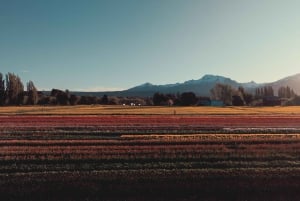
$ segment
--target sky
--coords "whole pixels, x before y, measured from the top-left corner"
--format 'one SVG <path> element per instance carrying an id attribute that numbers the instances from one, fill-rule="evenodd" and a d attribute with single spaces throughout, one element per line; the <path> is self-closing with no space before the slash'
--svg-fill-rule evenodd
<path id="1" fill-rule="evenodd" d="M 0 0 L 0 71 L 4 74 L 11 72 L 20 76 L 23 82 L 32 80 L 39 90 L 56 88 L 73 90 L 98 91 L 125 89 L 148 82 L 155 84 L 165 84 L 181 82 L 193 79 L 199 79 L 206 74 L 222 75 L 241 82 L 271 82 L 300 72 L 300 0 L 295 0 Z"/>

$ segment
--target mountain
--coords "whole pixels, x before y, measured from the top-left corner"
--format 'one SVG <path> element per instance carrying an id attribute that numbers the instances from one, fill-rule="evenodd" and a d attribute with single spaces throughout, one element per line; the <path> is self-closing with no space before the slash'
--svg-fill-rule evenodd
<path id="1" fill-rule="evenodd" d="M 287 77 L 274 82 L 265 84 L 265 85 L 269 85 L 273 87 L 274 91 L 277 92 L 280 87 L 284 86 L 284 87 L 288 86 L 292 89 L 293 89 L 296 94 L 300 95 L 300 73 L 295 75 L 289 76 Z"/>
<path id="2" fill-rule="evenodd" d="M 191 91 L 195 93 L 199 96 L 210 96 L 210 90 L 218 83 L 227 84 L 233 87 L 237 88 L 241 85 L 247 91 L 253 93 L 256 88 L 261 87 L 268 86 L 272 86 L 276 95 L 279 88 L 283 86 L 285 87 L 288 86 L 293 89 L 295 93 L 300 95 L 300 73 L 295 75 L 289 76 L 274 82 L 266 83 L 257 83 L 253 81 L 245 83 L 240 83 L 236 81 L 226 77 L 217 75 L 206 75 L 201 78 L 197 80 L 190 80 L 183 83 L 170 84 L 166 85 L 154 85 L 150 83 L 146 83 L 130 89 L 126 90 L 129 94 L 136 92 L 139 92 L 145 94 L 150 95 L 156 92 L 167 93 L 175 93 L 179 92 L 180 93 L 184 92 Z"/>
<path id="3" fill-rule="evenodd" d="M 197 80 L 190 80 L 183 83 L 170 84 L 166 85 L 154 85 L 150 83 L 146 83 L 126 90 L 126 92 L 130 94 L 134 93 L 141 92 L 144 94 L 148 94 L 149 96 L 154 95 L 152 94 L 156 92 L 167 93 L 180 93 L 184 92 L 191 91 L 195 93 L 199 96 L 210 96 L 210 89 L 211 89 L 218 83 L 227 84 L 237 88 L 237 87 L 242 86 L 246 89 L 251 91 L 256 88 L 260 86 L 260 84 L 256 84 L 255 82 L 245 83 L 238 83 L 238 82 L 226 77 L 215 75 L 206 75 L 201 78 Z"/>
<path id="4" fill-rule="evenodd" d="M 197 80 L 191 80 L 181 83 L 170 84 L 162 85 L 155 85 L 148 82 L 123 91 L 101 92 L 71 92 L 78 95 L 95 96 L 102 96 L 105 94 L 109 96 L 130 96 L 151 97 L 154 93 L 158 92 L 163 93 L 173 93 L 173 94 L 192 91 L 199 96 L 210 96 L 210 90 L 218 83 L 227 84 L 233 87 L 237 88 L 240 86 L 244 87 L 246 91 L 250 92 L 254 92 L 256 88 L 266 86 L 272 86 L 276 94 L 280 86 L 288 86 L 293 89 L 295 93 L 300 95 L 300 73 L 295 75 L 284 78 L 274 82 L 266 83 L 256 83 L 253 81 L 245 83 L 240 83 L 236 81 L 226 77 L 217 75 L 205 75 L 201 78 Z"/>

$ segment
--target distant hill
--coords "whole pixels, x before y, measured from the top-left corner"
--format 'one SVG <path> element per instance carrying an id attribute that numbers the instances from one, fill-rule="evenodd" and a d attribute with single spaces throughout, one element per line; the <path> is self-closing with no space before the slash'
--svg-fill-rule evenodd
<path id="1" fill-rule="evenodd" d="M 240 86 L 244 87 L 247 91 L 252 92 L 258 87 L 268 86 L 272 86 L 277 94 L 278 88 L 282 86 L 288 86 L 293 89 L 296 93 L 300 95 L 300 74 L 295 74 L 297 75 L 290 76 L 271 83 L 254 83 L 256 82 L 240 83 L 227 77 L 216 75 L 206 75 L 201 78 L 197 80 L 190 80 L 183 83 L 179 83 L 162 85 L 156 85 L 149 83 L 145 83 L 123 91 L 101 92 L 71 92 L 78 95 L 95 96 L 102 96 L 105 94 L 109 96 L 134 96 L 147 97 L 153 96 L 153 94 L 157 92 L 164 93 L 173 93 L 173 94 L 185 92 L 190 91 L 194 92 L 197 96 L 210 96 L 210 90 L 218 83 L 227 84 L 232 86 L 236 88 Z"/>
<path id="2" fill-rule="evenodd" d="M 201 78 L 197 80 L 190 80 L 183 83 L 172 84 L 164 85 L 153 85 L 149 83 L 144 84 L 127 90 L 127 92 L 141 92 L 145 93 L 148 90 L 149 94 L 154 92 L 171 93 L 180 93 L 184 92 L 191 91 L 195 93 L 199 96 L 209 96 L 210 94 L 210 90 L 218 83 L 226 84 L 230 85 L 234 87 L 242 86 L 248 89 L 257 88 L 255 87 L 261 86 L 260 85 L 253 82 L 251 83 L 239 83 L 229 78 L 223 77 L 224 76 L 212 75 L 206 75 Z"/>
<path id="3" fill-rule="evenodd" d="M 296 94 L 300 95 L 300 72 L 299 74 L 293 75 L 279 80 L 275 82 L 269 83 L 264 84 L 267 85 L 271 85 L 276 93 L 280 87 L 284 86 L 288 86 L 293 89 Z"/>

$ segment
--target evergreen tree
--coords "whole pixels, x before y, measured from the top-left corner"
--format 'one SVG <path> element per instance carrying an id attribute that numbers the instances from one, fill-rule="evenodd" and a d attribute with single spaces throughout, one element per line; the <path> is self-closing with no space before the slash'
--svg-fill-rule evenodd
<path id="1" fill-rule="evenodd" d="M 260 88 L 256 88 L 255 91 L 255 97 L 256 99 L 261 98 Z"/>
<path id="2" fill-rule="evenodd" d="M 287 99 L 295 97 L 295 94 L 293 90 L 288 86 L 284 87 L 280 87 L 278 90 L 278 96 L 282 98 L 289 98 Z"/>
<path id="3" fill-rule="evenodd" d="M 107 95 L 105 93 L 101 99 L 100 103 L 106 105 L 109 103 L 109 100 Z"/>
<path id="4" fill-rule="evenodd" d="M 197 98 L 195 94 L 196 93 L 191 92 L 186 92 L 182 93 L 180 98 L 181 102 L 182 105 L 187 106 L 195 105 L 197 102 Z"/>
<path id="5" fill-rule="evenodd" d="M 165 95 L 161 93 L 158 93 L 158 92 L 154 94 L 153 97 L 153 104 L 156 106 L 162 105 L 166 103 L 167 102 L 169 98 Z"/>

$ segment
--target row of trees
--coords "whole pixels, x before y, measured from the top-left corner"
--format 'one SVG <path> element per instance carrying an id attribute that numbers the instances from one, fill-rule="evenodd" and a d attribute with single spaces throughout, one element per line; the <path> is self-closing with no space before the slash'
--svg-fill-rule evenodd
<path id="1" fill-rule="evenodd" d="M 196 97 L 195 93 L 191 92 L 185 92 L 181 94 L 180 93 L 174 94 L 166 94 L 158 93 L 158 92 L 153 95 L 153 105 L 170 105 L 168 106 L 174 105 L 178 105 L 186 106 L 195 105 L 197 102 L 199 98 L 197 97 Z"/>
<path id="2" fill-rule="evenodd" d="M 255 94 L 253 95 L 250 93 L 245 91 L 243 87 L 239 87 L 237 90 L 229 85 L 223 84 L 216 84 L 214 88 L 211 91 L 211 98 L 217 100 L 221 100 L 226 105 L 233 105 L 237 106 L 248 105 L 277 105 L 284 104 L 288 105 L 289 104 L 298 104 L 294 101 L 298 98 L 295 92 L 288 86 L 279 88 L 276 97 L 274 90 L 272 86 L 266 86 L 259 88 L 255 88 Z"/>
<path id="3" fill-rule="evenodd" d="M 217 83 L 211 90 L 211 98 L 215 100 L 219 100 L 223 102 L 226 105 L 233 105 L 237 106 L 248 105 L 253 101 L 253 95 L 245 91 L 246 90 L 242 87 L 240 87 L 237 89 L 234 88 L 229 85 Z"/>
<path id="4" fill-rule="evenodd" d="M 94 105 L 98 104 L 107 105 L 124 105 L 122 104 L 129 105 L 151 105 L 153 101 L 147 98 L 143 99 L 144 98 L 134 97 L 129 98 L 127 97 L 119 97 L 103 95 L 102 97 L 92 96 L 80 96 L 73 94 L 71 94 L 68 90 L 64 91 L 57 89 L 53 89 L 50 93 L 50 95 L 46 95 L 42 94 L 40 95 L 38 104 L 45 105 Z"/>
<path id="5" fill-rule="evenodd" d="M 78 96 L 70 93 L 68 90 L 64 91 L 56 89 L 53 89 L 50 94 L 46 95 L 38 91 L 33 82 L 29 81 L 26 85 L 26 90 L 24 90 L 24 86 L 19 76 L 12 73 L 9 73 L 4 76 L 0 73 L 0 105 L 37 105 L 35 104 L 44 105 L 76 105 L 80 104 L 89 105 L 95 104 L 126 105 L 176 105 L 180 106 L 203 105 L 207 105 L 211 104 L 211 101 L 219 101 L 226 105 L 242 106 L 245 105 L 274 105 L 282 102 L 280 100 L 285 100 L 286 105 L 296 105 L 300 104 L 300 99 L 290 87 L 280 87 L 278 90 L 278 97 L 274 97 L 274 89 L 270 86 L 265 86 L 261 88 L 257 88 L 253 94 L 249 93 L 242 87 L 234 88 L 229 85 L 223 84 L 216 84 L 211 90 L 211 97 L 198 97 L 192 92 L 188 92 L 173 94 L 168 94 L 156 93 L 151 97 L 147 98 L 135 97 L 127 98 L 129 97 L 109 97 L 105 95 L 103 97 L 89 96 Z"/>
<path id="6" fill-rule="evenodd" d="M 19 76 L 16 75 L 12 73 L 5 74 L 5 78 L 1 72 L 0 75 L 0 105 L 18 105 L 25 104 L 32 105 L 37 104 L 38 100 L 38 92 L 32 81 L 29 81 L 26 86 L 28 90 L 24 91 L 24 86 Z"/>
<path id="7" fill-rule="evenodd" d="M 106 104 L 115 105 L 121 104 L 132 105 L 153 105 L 152 99 L 146 98 L 145 99 L 137 97 L 128 98 L 126 97 L 109 97 L 105 94 L 103 97 L 89 96 L 80 96 L 72 94 L 68 90 L 64 91 L 58 89 L 54 89 L 48 94 L 44 94 L 41 92 L 39 92 L 32 81 L 26 82 L 26 90 L 19 76 L 12 73 L 9 73 L 4 76 L 0 73 L 0 106 L 11 105 L 73 105 L 88 105 L 99 104 L 108 105 Z"/>
<path id="8" fill-rule="evenodd" d="M 287 105 L 299 105 L 299 98 L 290 87 L 280 87 L 278 91 L 278 96 L 274 96 L 274 89 L 270 86 L 263 86 L 265 87 L 255 89 L 255 93 L 253 94 L 248 92 L 242 87 L 234 88 L 230 85 L 217 83 L 210 91 L 212 96 L 208 97 L 198 97 L 192 92 L 187 92 L 180 94 L 169 94 L 155 93 L 153 97 L 153 105 L 176 105 L 180 106 L 201 105 L 213 105 L 213 102 L 220 101 L 222 105 L 236 106 L 253 105 L 251 106 L 266 105 L 278 105 L 282 104 Z"/>
<path id="9" fill-rule="evenodd" d="M 281 98 L 285 98 L 289 99 L 290 98 L 294 98 L 296 95 L 296 93 L 288 86 L 284 87 L 280 87 L 278 90 L 278 96 Z"/>
<path id="10" fill-rule="evenodd" d="M 258 88 L 255 91 L 255 96 L 256 98 L 260 98 L 268 96 L 274 96 L 274 91 L 272 87 L 273 86 L 264 86 L 266 87 Z M 278 97 L 283 98 L 292 98 L 296 96 L 296 94 L 289 86 L 283 87 L 283 86 L 278 89 Z"/>

